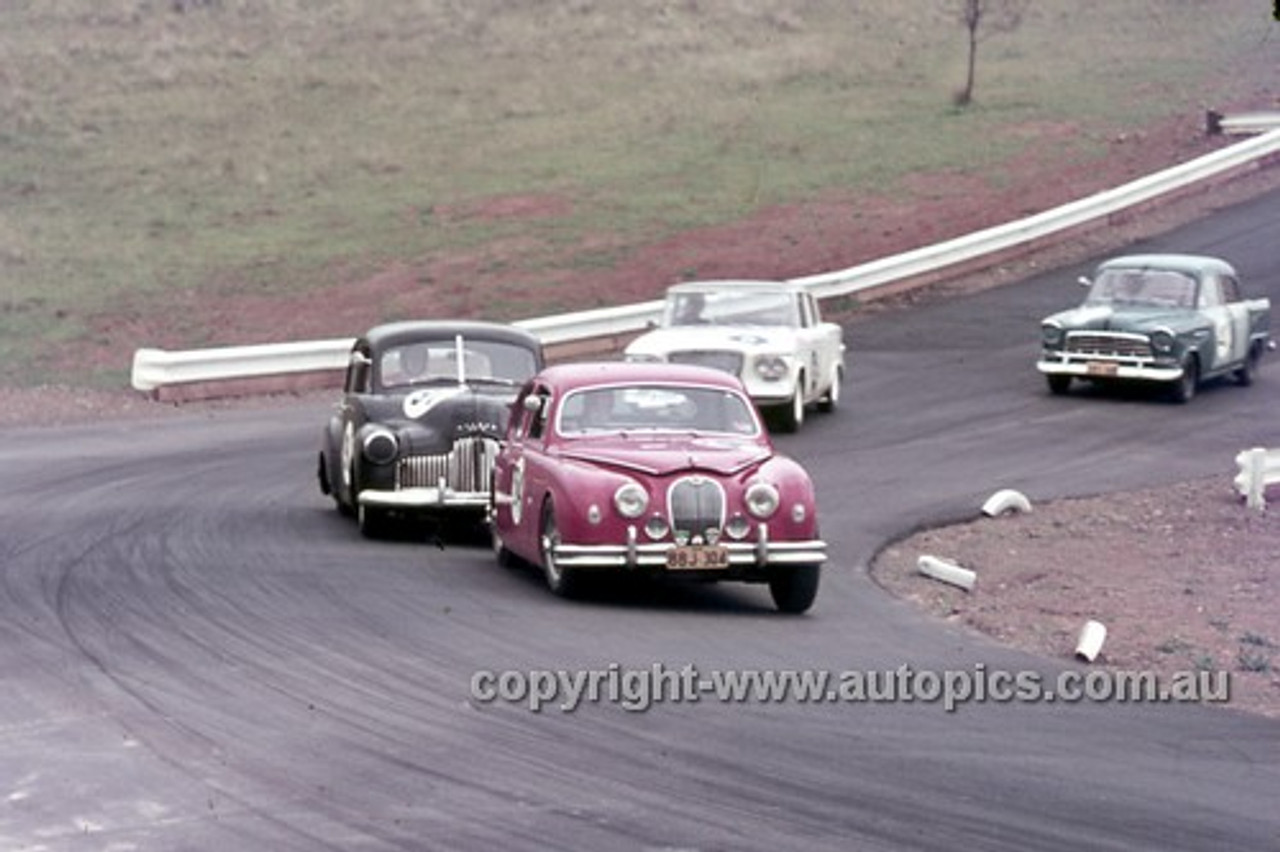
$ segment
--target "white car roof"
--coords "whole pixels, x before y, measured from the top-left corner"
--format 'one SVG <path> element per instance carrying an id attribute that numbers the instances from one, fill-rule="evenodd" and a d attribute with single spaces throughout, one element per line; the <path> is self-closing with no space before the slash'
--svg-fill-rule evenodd
<path id="1" fill-rule="evenodd" d="M 805 291 L 805 286 L 793 282 L 745 279 L 726 279 L 722 280 L 690 281 L 671 285 L 666 292 L 673 294 L 696 292 L 739 292 L 744 290 L 771 291 L 791 293 Z"/>

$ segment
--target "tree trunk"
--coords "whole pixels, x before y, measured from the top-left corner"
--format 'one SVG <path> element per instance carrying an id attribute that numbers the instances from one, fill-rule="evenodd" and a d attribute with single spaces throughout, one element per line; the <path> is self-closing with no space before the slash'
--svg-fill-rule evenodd
<path id="1" fill-rule="evenodd" d="M 971 102 L 975 83 L 977 42 L 978 44 L 976 27 L 970 27 L 969 32 L 969 44 L 966 81 L 965 86 L 958 99 L 959 105 L 967 105 Z"/>

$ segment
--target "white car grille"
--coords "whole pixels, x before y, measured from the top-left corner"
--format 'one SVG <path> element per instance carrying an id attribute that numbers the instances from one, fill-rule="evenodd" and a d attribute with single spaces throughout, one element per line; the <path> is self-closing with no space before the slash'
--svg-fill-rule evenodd
<path id="1" fill-rule="evenodd" d="M 668 357 L 669 362 L 704 366 L 714 368 L 738 376 L 742 371 L 743 357 L 741 353 L 733 351 L 715 350 L 685 350 L 670 353 Z"/>

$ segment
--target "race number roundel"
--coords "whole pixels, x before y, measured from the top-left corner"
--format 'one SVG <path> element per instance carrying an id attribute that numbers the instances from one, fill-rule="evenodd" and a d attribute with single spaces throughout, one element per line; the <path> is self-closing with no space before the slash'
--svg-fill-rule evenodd
<path id="1" fill-rule="evenodd" d="M 511 499 L 510 510 L 513 524 L 518 526 L 521 522 L 523 512 L 525 459 L 521 457 L 515 464 L 513 468 L 511 486 Z"/>

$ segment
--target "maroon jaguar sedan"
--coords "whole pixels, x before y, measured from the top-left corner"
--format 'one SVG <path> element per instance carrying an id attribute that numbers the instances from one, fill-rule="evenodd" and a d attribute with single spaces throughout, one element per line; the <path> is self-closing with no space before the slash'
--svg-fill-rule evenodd
<path id="1" fill-rule="evenodd" d="M 674 576 L 691 580 L 767 583 L 777 609 L 790 613 L 804 613 L 814 602 L 827 546 L 819 537 L 814 487 L 799 463 L 776 452 L 754 406 L 738 378 L 711 368 L 661 363 L 601 362 L 557 365 L 543 370 L 525 384 L 514 403 L 505 438 L 495 463 L 490 511 L 494 545 L 501 560 L 514 556 L 540 567 L 552 592 L 571 597 L 584 572 L 612 571 Z"/>

